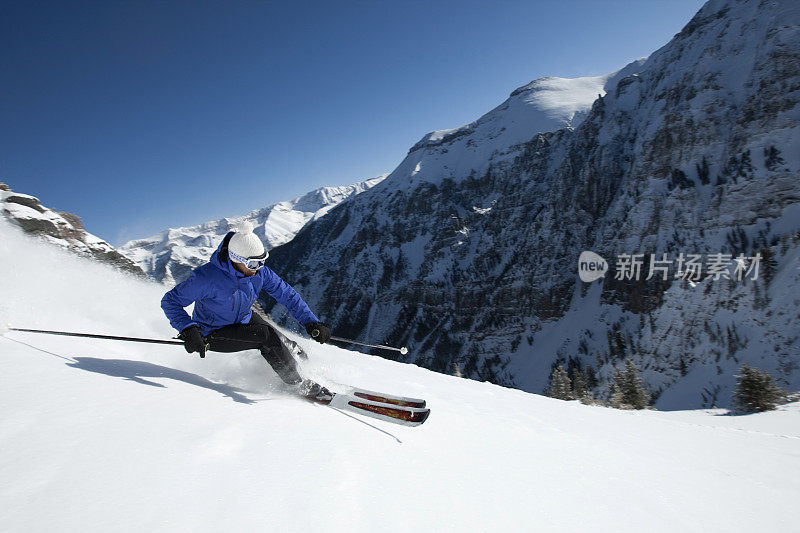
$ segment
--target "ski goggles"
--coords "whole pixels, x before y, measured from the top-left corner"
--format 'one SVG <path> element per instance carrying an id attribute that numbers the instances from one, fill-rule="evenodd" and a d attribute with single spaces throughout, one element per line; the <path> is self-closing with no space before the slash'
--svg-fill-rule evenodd
<path id="1" fill-rule="evenodd" d="M 268 254 L 266 251 L 261 255 L 256 257 L 244 258 L 240 256 L 229 250 L 228 254 L 231 261 L 245 265 L 249 270 L 258 270 L 264 266 Z"/>

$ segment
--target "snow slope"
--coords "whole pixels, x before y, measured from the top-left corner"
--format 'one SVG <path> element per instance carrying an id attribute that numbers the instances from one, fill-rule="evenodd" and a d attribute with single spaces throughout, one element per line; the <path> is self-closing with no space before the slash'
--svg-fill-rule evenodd
<path id="1" fill-rule="evenodd" d="M 797 530 L 793 509 L 800 495 L 800 405 L 790 405 L 777 412 L 741 417 L 720 416 L 720 411 L 626 412 L 555 400 L 493 385 L 459 378 L 299 339 L 310 355 L 301 372 L 334 387 L 338 382 L 426 398 L 433 411 L 425 426 L 408 428 L 351 415 L 302 401 L 287 393 L 257 353 L 209 354 L 203 361 L 174 347 L 7 332 L 0 340 L 0 531 L 558 531 L 666 531 Z M 158 306 L 164 288 L 30 238 L 0 219 L 0 322 L 18 326 L 166 338 L 173 334 Z"/>

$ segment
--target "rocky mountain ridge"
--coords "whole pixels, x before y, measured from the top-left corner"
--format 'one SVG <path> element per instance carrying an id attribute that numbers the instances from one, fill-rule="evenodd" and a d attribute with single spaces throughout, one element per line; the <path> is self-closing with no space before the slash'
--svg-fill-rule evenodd
<path id="1" fill-rule="evenodd" d="M 144 277 L 144 272 L 131 261 L 102 239 L 87 232 L 78 216 L 70 213 L 56 211 L 42 205 L 37 197 L 12 191 L 6 184 L 0 184 L 0 213 L 8 220 L 29 234 L 37 236 L 49 242 L 70 250 L 78 254 L 111 264 L 124 271 Z"/>
<path id="2" fill-rule="evenodd" d="M 547 132 L 530 127 L 524 140 L 503 136 L 519 115 L 510 104 L 492 111 L 491 131 L 472 126 L 426 136 L 386 180 L 314 222 L 290 242 L 273 250 L 270 260 L 342 337 L 409 346 L 407 360 L 436 370 L 542 392 L 554 365 L 592 374 L 594 395 L 607 396 L 612 375 L 627 357 L 636 363 L 659 408 L 728 406 L 735 373 L 743 362 L 767 369 L 789 388 L 800 387 L 800 339 L 796 327 L 800 280 L 798 241 L 800 226 L 800 4 L 786 0 L 710 0 L 667 45 L 619 73 L 578 124 Z M 675 260 L 682 254 L 700 254 L 707 261 L 713 254 L 769 256 L 768 277 L 740 281 L 704 275 L 691 283 L 679 276 Z M 583 250 L 595 251 L 615 265 L 621 254 L 642 254 L 646 274 L 651 256 L 674 258 L 667 279 L 618 280 L 616 271 L 589 285 L 577 278 L 577 258 Z"/>

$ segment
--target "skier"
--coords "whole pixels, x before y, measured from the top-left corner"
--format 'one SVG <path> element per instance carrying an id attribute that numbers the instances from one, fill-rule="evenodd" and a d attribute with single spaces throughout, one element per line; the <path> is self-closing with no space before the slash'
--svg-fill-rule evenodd
<path id="1" fill-rule="evenodd" d="M 304 396 L 321 401 L 329 401 L 332 396 L 329 390 L 310 380 L 303 380 L 298 373 L 294 359 L 273 327 L 250 309 L 262 289 L 288 309 L 303 326 L 312 338 L 321 343 L 330 341 L 331 330 L 315 316 L 296 291 L 265 265 L 267 254 L 261 241 L 253 232 L 253 225 L 244 221 L 235 232 L 229 232 L 207 263 L 194 269 L 189 277 L 166 293 L 161 301 L 161 306 L 172 326 L 178 331 L 188 353 L 198 352 L 204 358 L 206 350 L 228 353 L 257 348 L 281 379 Z M 191 319 L 184 308 L 194 302 L 194 310 Z"/>

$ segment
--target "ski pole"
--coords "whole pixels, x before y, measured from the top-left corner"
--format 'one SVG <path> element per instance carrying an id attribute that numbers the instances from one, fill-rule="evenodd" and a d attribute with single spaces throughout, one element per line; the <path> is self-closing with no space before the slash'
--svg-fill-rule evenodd
<path id="1" fill-rule="evenodd" d="M 57 331 L 20 328 L 10 327 L 4 328 L 9 331 L 13 331 L 44 334 L 90 338 L 148 343 L 158 344 L 185 345 L 184 341 L 180 340 L 167 340 L 131 337 L 95 334 Z M 220 340 L 238 340 L 222 337 L 216 337 Z M 206 350 L 210 351 L 210 344 L 207 339 L 206 344 Z M 250 341 L 256 344 L 260 344 L 256 341 Z M 202 353 L 201 358 L 206 357 Z"/>
<path id="2" fill-rule="evenodd" d="M 8 327 L 8 331 L 13 331 L 35 333 L 56 335 L 65 336 L 106 339 L 148 343 L 165 344 L 176 344 L 183 345 L 184 341 L 174 340 L 167 340 L 116 336 L 95 334 L 55 331 Z"/>
<path id="3" fill-rule="evenodd" d="M 346 343 L 355 344 L 368 347 L 383 349 L 388 350 L 397 351 L 404 355 L 408 353 L 408 349 L 404 347 L 399 348 L 382 345 L 377 345 L 365 343 L 349 339 L 332 336 L 331 335 L 330 340 L 335 341 Z"/>
<path id="4" fill-rule="evenodd" d="M 184 345 L 184 341 L 180 340 L 168 340 L 118 336 L 95 334 L 34 329 L 7 327 L 7 331 L 13 331 L 54 335 L 115 340 L 148 343 L 161 344 Z M 405 355 L 408 351 L 406 347 L 398 348 L 388 346 L 368 344 L 353 340 L 332 336 L 330 340 L 347 343 L 382 349 L 397 351 Z M 219 340 L 237 340 L 221 337 L 215 337 Z M 255 340 L 251 342 L 257 343 Z"/>

